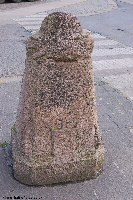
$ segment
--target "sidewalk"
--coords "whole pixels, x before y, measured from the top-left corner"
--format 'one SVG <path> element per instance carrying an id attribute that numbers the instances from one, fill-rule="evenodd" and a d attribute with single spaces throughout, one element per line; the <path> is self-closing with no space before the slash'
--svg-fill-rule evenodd
<path id="1" fill-rule="evenodd" d="M 124 46 L 116 41 L 110 40 L 98 34 L 93 33 L 93 37 L 95 38 L 95 47 L 93 57 L 93 62 L 96 86 L 97 104 L 99 119 L 99 123 L 103 138 L 106 150 L 106 154 L 104 172 L 96 179 L 79 183 L 54 185 L 50 187 L 31 187 L 21 184 L 13 179 L 10 167 L 10 161 L 5 159 L 5 153 L 1 147 L 0 150 L 0 200 L 5 199 L 14 199 L 18 197 L 23 200 L 27 199 L 62 200 L 133 200 L 133 157 L 132 153 L 133 149 L 133 102 L 127 98 L 117 89 L 113 88 L 102 79 L 108 72 L 110 53 L 117 55 L 112 49 L 124 50 L 128 56 L 128 60 L 130 60 L 132 55 L 132 49 Z M 0 74 L 3 78 L 0 81 L 0 96 L 1 102 L 0 102 L 2 114 L 0 119 L 3 126 L 0 130 L 2 137 L 1 144 L 5 141 L 10 142 L 10 128 L 15 120 L 22 75 L 24 70 L 25 50 L 25 41 L 31 34 L 30 32 L 35 31 L 35 29 L 28 29 L 29 27 L 25 30 L 22 26 L 26 26 L 26 18 L 22 18 L 19 22 L 20 26 L 16 24 L 1 27 L 0 36 L 1 40 L 0 47 L 3 56 Z M 40 14 L 30 16 L 31 21 L 40 15 L 46 14 L 45 11 Z M 116 58 L 117 66 L 117 72 L 120 64 Z M 100 72 L 100 62 L 102 63 Z M 112 71 L 113 71 L 111 63 L 110 65 Z M 40 26 L 38 22 L 36 26 Z M 120 60 L 123 56 L 122 52 Z M 130 69 L 133 69 L 131 64 Z M 20 22 L 24 22 L 24 24 L 20 23 Z"/>

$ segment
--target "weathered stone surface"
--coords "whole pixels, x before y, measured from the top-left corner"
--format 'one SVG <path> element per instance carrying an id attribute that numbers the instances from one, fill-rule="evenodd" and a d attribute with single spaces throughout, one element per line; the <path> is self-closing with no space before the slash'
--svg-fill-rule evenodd
<path id="1" fill-rule="evenodd" d="M 26 66 L 24 75 L 20 101 L 16 123 L 12 130 L 12 140 L 13 168 L 15 178 L 23 183 L 31 185 L 43 185 L 62 182 L 82 180 L 89 179 L 95 177 L 103 169 L 104 150 L 97 122 L 97 117 L 95 99 L 95 95 L 91 54 L 93 47 L 93 40 L 88 32 L 84 33 L 77 19 L 69 14 L 63 13 L 54 13 L 45 18 L 40 29 L 39 33 L 31 37 L 27 43 L 27 53 Z"/>

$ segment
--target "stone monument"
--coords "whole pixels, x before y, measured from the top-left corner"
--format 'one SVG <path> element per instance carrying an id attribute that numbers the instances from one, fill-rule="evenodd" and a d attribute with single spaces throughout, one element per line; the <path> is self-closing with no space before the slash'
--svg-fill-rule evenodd
<path id="1" fill-rule="evenodd" d="M 14 177 L 22 183 L 30 185 L 44 185 L 62 182 L 73 182 L 90 179 L 95 177 L 103 170 L 104 150 L 97 122 L 97 116 L 95 98 L 95 93 L 91 55 L 93 47 L 93 40 L 89 32 L 84 32 L 78 20 L 70 14 L 59 12 L 51 14 L 45 18 L 38 33 L 31 36 L 27 43 L 27 52 L 26 65 L 23 80 L 16 123 L 12 129 L 12 141 L 13 169 Z"/>

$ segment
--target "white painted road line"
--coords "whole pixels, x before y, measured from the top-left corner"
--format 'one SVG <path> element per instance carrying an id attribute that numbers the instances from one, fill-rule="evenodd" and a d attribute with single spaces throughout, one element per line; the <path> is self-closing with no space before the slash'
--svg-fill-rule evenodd
<path id="1" fill-rule="evenodd" d="M 113 87 L 121 91 L 124 95 L 125 96 L 131 99 L 132 101 L 133 99 L 133 73 L 128 73 L 126 74 L 118 75 L 106 77 L 103 78 L 104 81 L 108 83 Z"/>
<path id="2" fill-rule="evenodd" d="M 126 54 L 130 55 L 128 54 L 133 54 L 133 48 L 129 47 L 125 48 L 120 48 L 106 49 L 95 49 L 94 53 L 93 51 L 93 56 L 108 56 L 115 55 Z"/>
<path id="3" fill-rule="evenodd" d="M 22 22 L 29 22 L 30 23 L 35 21 L 40 22 L 41 21 L 42 22 L 44 18 L 36 18 L 38 17 L 34 18 L 34 21 L 33 18 L 24 18 L 16 19 L 15 21 L 19 23 Z"/>
<path id="4" fill-rule="evenodd" d="M 120 44 L 116 41 L 112 41 L 114 40 L 105 39 L 107 40 L 102 40 L 98 41 L 98 40 L 95 41 L 95 45 L 96 47 L 103 46 L 117 45 Z"/>
<path id="5" fill-rule="evenodd" d="M 43 19 L 48 15 L 46 14 L 41 15 L 43 14 L 36 14 L 34 15 L 26 16 L 26 18 L 33 18 L 34 21 L 34 18 L 43 18 Z"/>
<path id="6" fill-rule="evenodd" d="M 93 36 L 94 39 L 99 38 L 105 39 L 106 37 L 99 35 L 101 34 L 94 33 Z"/>
<path id="7" fill-rule="evenodd" d="M 39 27 L 38 23 L 37 25 L 32 25 L 28 26 L 28 25 L 23 27 L 26 28 L 24 29 L 33 31 L 37 30 L 35 31 L 39 30 L 41 25 Z"/>
<path id="8" fill-rule="evenodd" d="M 119 59 L 107 60 L 93 61 L 93 65 L 95 70 L 103 70 L 118 69 L 129 68 L 133 68 L 133 59 L 129 58 L 125 58 L 123 59 Z"/>
<path id="9" fill-rule="evenodd" d="M 0 85 L 3 84 L 13 82 L 21 82 L 22 80 L 22 76 L 13 76 L 11 77 L 1 77 L 0 80 Z"/>
<path id="10" fill-rule="evenodd" d="M 41 25 L 42 21 L 38 22 L 39 21 L 30 21 L 32 22 L 27 21 L 25 22 L 19 22 L 19 24 L 23 26 L 27 25 L 30 26 L 31 24 L 31 26 L 36 24 L 37 26 Z"/>

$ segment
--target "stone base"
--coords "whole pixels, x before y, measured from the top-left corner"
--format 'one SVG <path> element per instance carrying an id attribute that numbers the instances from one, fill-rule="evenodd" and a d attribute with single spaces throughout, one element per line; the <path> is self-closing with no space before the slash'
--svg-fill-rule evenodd
<path id="1" fill-rule="evenodd" d="M 96 150 L 96 153 L 92 155 L 86 157 L 77 162 L 65 163 L 56 163 L 55 159 L 54 157 L 52 161 L 50 158 L 49 162 L 40 164 L 42 165 L 35 163 L 25 162 L 25 160 L 18 160 L 14 160 L 14 166 L 13 164 L 14 172 L 14 177 L 19 181 L 24 184 L 38 186 L 49 185 L 57 183 L 70 182 L 74 182 L 79 181 L 86 180 L 97 177 L 97 175 L 101 172 L 102 172 L 103 167 L 104 153 L 104 149 L 102 145 Z"/>

